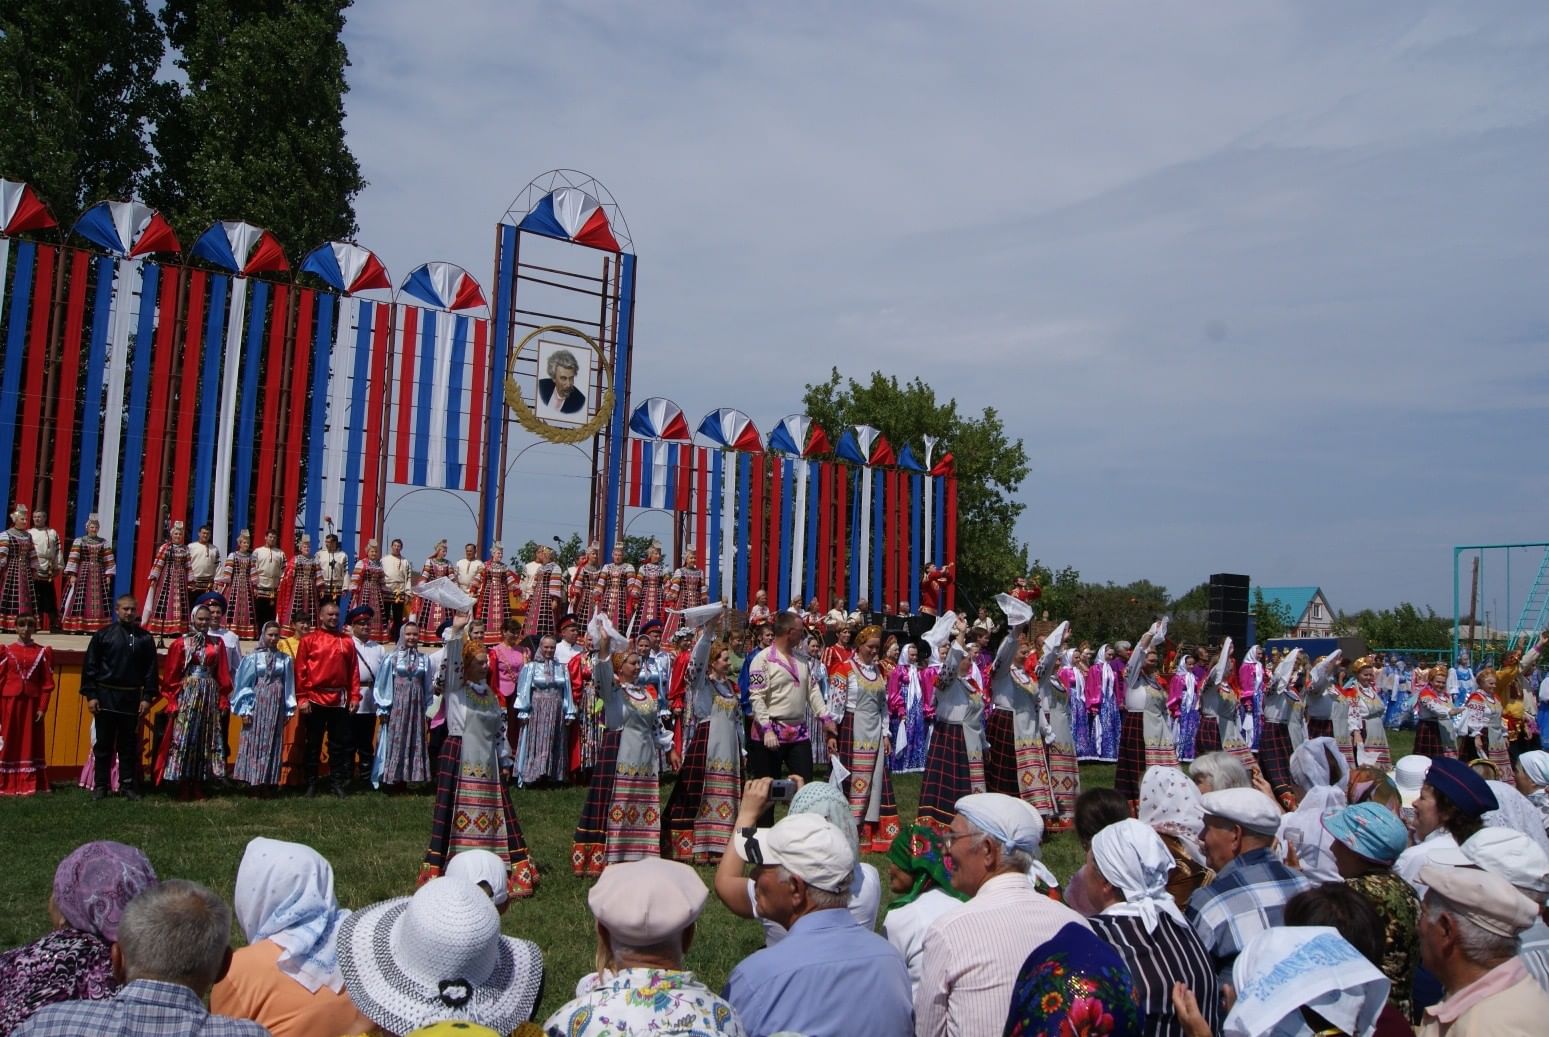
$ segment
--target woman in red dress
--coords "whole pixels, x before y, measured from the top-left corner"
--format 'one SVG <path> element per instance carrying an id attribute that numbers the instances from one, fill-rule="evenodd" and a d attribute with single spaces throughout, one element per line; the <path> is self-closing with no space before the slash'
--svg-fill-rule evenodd
<path id="1" fill-rule="evenodd" d="M 474 616 L 483 623 L 485 632 L 483 639 L 486 645 L 493 646 L 501 642 L 506 623 L 512 614 L 512 603 L 520 589 L 520 582 L 515 572 L 503 563 L 503 546 L 498 543 L 492 547 L 489 559 L 474 580 L 470 592 L 475 601 Z"/>
<path id="2" fill-rule="evenodd" d="M 227 555 L 214 581 L 214 589 L 228 600 L 227 625 L 241 640 L 255 640 L 258 635 L 256 612 L 257 571 L 252 550 L 252 535 L 245 529 L 238 534 L 237 549 Z"/>
<path id="3" fill-rule="evenodd" d="M 48 791 L 44 745 L 44 717 L 54 685 L 51 648 L 33 642 L 38 620 L 32 613 L 21 613 L 15 620 L 18 640 L 0 650 L 0 741 L 0 794 L 13 796 L 32 795 Z"/>
<path id="4" fill-rule="evenodd" d="M 170 526 L 169 539 L 159 548 L 149 574 L 147 590 L 144 597 L 142 624 L 150 633 L 157 635 L 174 635 L 182 633 L 186 628 L 186 614 L 190 573 L 190 555 L 183 523 L 175 520 Z"/>
<path id="5" fill-rule="evenodd" d="M 112 545 L 99 535 L 100 525 L 96 516 L 91 514 L 86 523 L 86 535 L 72 541 L 65 570 L 66 592 L 62 620 L 63 630 L 73 633 L 93 633 L 112 620 L 113 577 L 116 573 L 116 563 Z"/>
<path id="6" fill-rule="evenodd" d="M 388 601 L 385 584 L 385 571 L 380 559 L 380 548 L 376 539 L 367 543 L 365 557 L 358 559 L 352 576 L 350 593 L 352 607 L 364 606 L 371 609 L 372 614 L 368 621 L 368 637 L 371 641 L 380 643 L 388 640 Z"/>

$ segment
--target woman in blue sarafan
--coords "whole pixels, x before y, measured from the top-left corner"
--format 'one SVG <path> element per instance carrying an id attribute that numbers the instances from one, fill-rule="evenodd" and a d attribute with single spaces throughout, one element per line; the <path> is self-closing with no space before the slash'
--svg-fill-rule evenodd
<path id="1" fill-rule="evenodd" d="M 568 667 L 555 659 L 556 638 L 550 633 L 540 639 L 536 657 L 521 670 L 512 707 L 521 726 L 514 776 L 520 786 L 529 787 L 545 782 L 563 784 L 567 778 L 569 729 L 578 716 L 571 689 Z"/>
<path id="2" fill-rule="evenodd" d="M 429 754 L 427 711 L 434 698 L 435 669 L 431 657 L 419 651 L 419 626 L 412 618 L 401 625 L 397 649 L 380 665 L 372 693 L 381 721 L 374 764 L 373 785 L 423 785 L 433 778 Z"/>
<path id="3" fill-rule="evenodd" d="M 918 649 L 915 644 L 907 644 L 902 648 L 899 661 L 888 679 L 888 703 L 891 716 L 891 744 L 895 748 L 888 763 L 893 773 L 923 772 L 927 752 L 928 730 L 926 720 L 926 710 L 933 691 L 934 672 L 920 667 Z"/>

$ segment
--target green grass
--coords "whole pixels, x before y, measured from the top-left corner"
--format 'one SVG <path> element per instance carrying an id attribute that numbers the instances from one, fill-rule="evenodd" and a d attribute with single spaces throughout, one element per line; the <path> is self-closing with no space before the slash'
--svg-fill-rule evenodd
<path id="1" fill-rule="evenodd" d="M 243 848 L 251 837 L 264 836 L 310 844 L 332 862 L 340 904 L 353 908 L 412 892 L 431 823 L 431 796 L 358 794 L 342 802 L 333 798 L 256 800 L 233 794 L 193 804 L 178 804 L 158 795 L 134 803 L 115 798 L 99 803 L 74 786 L 61 786 L 48 796 L 0 802 L 0 835 L 7 850 L 0 864 L 0 948 L 33 940 L 49 928 L 47 903 L 55 866 L 72 848 L 89 839 L 114 839 L 143 848 L 161 876 L 201 881 L 229 899 Z M 585 897 L 591 883 L 570 874 L 571 836 L 583 802 L 583 788 L 516 792 L 515 804 L 527 841 L 542 874 L 537 896 L 514 904 L 503 919 L 505 932 L 533 940 L 542 948 L 548 980 L 539 1018 L 568 1000 L 578 978 L 592 970 L 596 939 Z M 761 926 L 732 916 L 711 894 L 687 963 L 713 988 L 720 988 L 733 966 L 762 945 Z M 1079 866 L 1083 856 L 1073 833 L 1049 836 L 1044 845 L 1044 861 L 1063 880 Z M 913 818 L 920 786 L 919 775 L 901 775 L 894 779 L 900 817 Z M 1111 786 L 1115 769 L 1110 765 L 1082 764 L 1083 787 Z M 1395 758 L 1409 750 L 1412 739 L 1406 734 L 1393 734 Z M 886 872 L 886 860 L 874 854 L 867 859 Z M 701 870 L 709 885 L 711 868 Z"/>

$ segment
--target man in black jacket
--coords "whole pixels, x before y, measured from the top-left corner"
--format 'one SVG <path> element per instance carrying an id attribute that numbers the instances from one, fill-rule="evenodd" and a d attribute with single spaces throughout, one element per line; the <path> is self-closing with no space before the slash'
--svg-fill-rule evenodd
<path id="1" fill-rule="evenodd" d="M 138 799 L 139 746 L 136 734 L 141 720 L 158 693 L 158 657 L 153 637 L 139 625 L 135 597 L 125 594 L 115 601 L 116 621 L 93 633 L 86 651 L 80 688 L 95 723 L 95 743 L 93 749 L 95 772 L 93 799 L 103 799 L 108 795 L 114 752 L 118 758 L 120 788 L 126 799 Z"/>

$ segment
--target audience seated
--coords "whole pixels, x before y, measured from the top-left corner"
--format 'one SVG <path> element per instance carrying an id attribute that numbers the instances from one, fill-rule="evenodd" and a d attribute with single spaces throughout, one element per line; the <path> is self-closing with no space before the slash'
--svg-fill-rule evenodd
<path id="1" fill-rule="evenodd" d="M 500 914 L 504 915 L 511 904 L 508 881 L 509 869 L 505 861 L 492 851 L 481 849 L 462 850 L 451 858 L 446 867 L 445 875 L 467 881 L 480 887 L 492 900 Z"/>
<path id="2" fill-rule="evenodd" d="M 1346 807 L 1323 822 L 1332 839 L 1332 854 L 1345 886 L 1365 899 L 1376 914 L 1381 947 L 1375 962 L 1390 981 L 1390 1001 L 1406 1019 L 1412 1018 L 1412 995 L 1418 956 L 1418 931 L 1419 901 L 1412 887 L 1392 870 L 1392 864 L 1405 849 L 1407 838 L 1405 827 L 1390 810 L 1371 801 Z"/>
<path id="3" fill-rule="evenodd" d="M 1232 986 L 1235 1000 L 1220 1032 L 1228 1037 L 1297 1037 L 1323 1034 L 1370 1035 L 1387 1002 L 1389 980 L 1335 929 L 1324 926 L 1284 926 L 1263 931 L 1251 937 L 1234 964 Z M 1191 1029 L 1189 1037 L 1203 1037 L 1208 1031 Z"/>
<path id="4" fill-rule="evenodd" d="M 1167 890 L 1180 910 L 1185 909 L 1190 898 L 1197 889 L 1214 878 L 1214 872 L 1208 867 L 1201 843 L 1204 815 L 1202 795 L 1198 786 L 1176 767 L 1156 766 L 1147 769 L 1142 779 L 1137 817 L 1158 833 L 1174 858 L 1174 867 L 1168 878 Z"/>
<path id="5" fill-rule="evenodd" d="M 1438 855 L 1438 863 L 1475 867 L 1503 878 L 1538 907 L 1538 918 L 1519 936 L 1519 955 L 1529 972 L 1542 989 L 1549 991 L 1549 926 L 1544 923 L 1549 911 L 1549 859 L 1527 835 L 1507 829 L 1485 828 L 1463 843 L 1456 855 Z"/>
<path id="6" fill-rule="evenodd" d="M 1133 979 L 1123 959 L 1109 945 L 1078 924 L 1067 924 L 1049 939 L 1033 949 L 1015 977 L 1009 1009 L 1002 1031 L 1004 1037 L 1067 1037 L 1074 1034 L 1091 1034 L 1106 1037 L 1140 1037 L 1146 1033 L 1133 994 Z"/>
<path id="7" fill-rule="evenodd" d="M 1200 755 L 1190 763 L 1188 773 L 1202 794 L 1234 788 L 1252 788 L 1252 780 L 1248 770 L 1238 758 L 1224 751 L 1215 751 Z"/>
<path id="8" fill-rule="evenodd" d="M 922 961 L 924 935 L 931 922 L 959 907 L 968 896 L 952 887 L 946 864 L 946 849 L 942 838 L 935 830 L 923 825 L 915 825 L 900 832 L 891 845 L 888 856 L 890 864 L 890 889 L 896 895 L 884 920 L 883 927 L 886 938 L 904 957 L 911 984 L 911 995 L 918 986 Z"/>
<path id="9" fill-rule="evenodd" d="M 1312 888 L 1296 895 L 1286 904 L 1285 925 L 1292 927 L 1332 927 L 1389 980 L 1387 1000 L 1377 1019 L 1374 1037 L 1411 1037 L 1413 1031 L 1408 1018 L 1409 1005 L 1407 999 L 1396 997 L 1392 980 L 1384 966 L 1384 941 L 1381 920 L 1372 904 L 1358 892 L 1343 884 L 1333 883 Z"/>
<path id="10" fill-rule="evenodd" d="M 1499 805 L 1486 781 L 1464 763 L 1454 759 L 1443 757 L 1431 761 L 1418 794 L 1413 803 L 1416 843 L 1401 854 L 1393 869 L 1414 887 L 1417 894 L 1423 898 L 1425 887 L 1419 873 L 1438 851 L 1455 851 L 1459 845 L 1483 827 L 1482 816 Z"/>

